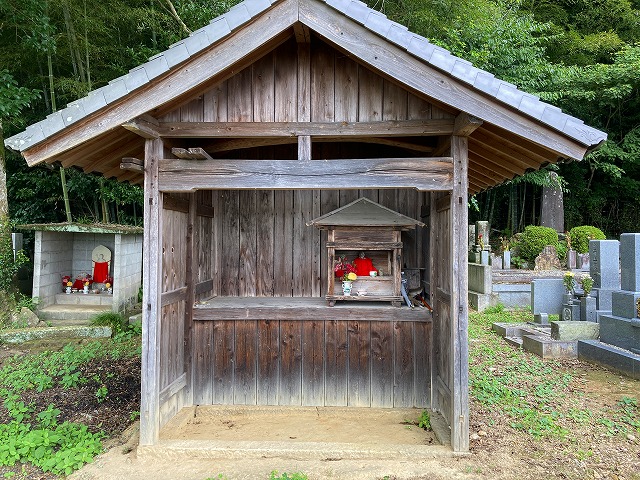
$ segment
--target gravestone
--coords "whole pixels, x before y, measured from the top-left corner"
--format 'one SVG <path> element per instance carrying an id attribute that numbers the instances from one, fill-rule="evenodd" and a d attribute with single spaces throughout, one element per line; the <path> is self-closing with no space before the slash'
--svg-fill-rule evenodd
<path id="1" fill-rule="evenodd" d="M 477 221 L 475 225 L 476 237 L 476 244 L 479 250 L 490 250 L 489 239 L 489 221 Z M 480 248 L 481 242 L 482 244 L 482 248 Z"/>
<path id="2" fill-rule="evenodd" d="M 560 184 L 558 180 L 558 175 L 554 172 L 550 172 L 549 176 L 551 180 L 551 185 L 543 187 L 541 211 L 541 226 L 550 227 L 560 233 L 564 232 L 564 217 L 563 194 Z"/>
<path id="3" fill-rule="evenodd" d="M 580 317 L 582 321 L 596 322 L 597 320 L 596 314 L 597 302 L 595 297 L 589 296 L 585 296 L 580 299 Z"/>
<path id="4" fill-rule="evenodd" d="M 531 305 L 535 323 L 548 324 L 548 317 L 549 314 L 561 314 L 563 301 L 564 287 L 562 278 L 549 278 L 545 279 L 534 279 L 531 283 Z"/>
<path id="5" fill-rule="evenodd" d="M 620 269 L 620 242 L 616 240 L 590 240 L 589 244 L 590 262 L 590 275 L 594 282 L 592 293 L 596 298 L 596 309 L 599 311 L 606 311 L 611 312 L 612 308 L 612 293 L 620 289 L 621 284 Z"/>
<path id="6" fill-rule="evenodd" d="M 577 268 L 581 269 L 582 270 L 589 270 L 590 268 L 590 257 L 589 253 L 580 254 L 580 253 L 576 255 L 578 260 L 577 263 Z"/>
<path id="7" fill-rule="evenodd" d="M 571 270 L 576 269 L 577 265 L 577 253 L 574 249 L 569 249 L 567 252 L 567 267 Z"/>
<path id="8" fill-rule="evenodd" d="M 498 255 L 491 253 L 490 258 L 491 266 L 496 269 L 503 269 L 503 260 L 502 255 Z"/>
<path id="9" fill-rule="evenodd" d="M 534 270 L 538 271 L 545 270 L 558 270 L 562 268 L 559 261 L 557 253 L 555 247 L 549 245 L 544 247 L 542 253 L 537 256 L 535 260 L 535 265 Z"/>
<path id="10" fill-rule="evenodd" d="M 610 315 L 600 315 L 600 321 L 601 341 L 640 354 L 640 321 L 637 317 L 637 303 L 640 298 L 640 233 L 633 234 L 622 234 L 620 240 L 621 278 L 621 290 L 615 291 L 611 294 L 612 310 Z"/>
<path id="11" fill-rule="evenodd" d="M 621 266 L 621 289 L 627 291 L 635 292 L 640 290 L 640 234 L 634 233 L 626 233 L 621 235 L 620 240 L 620 255 L 624 260 Z"/>
<path id="12" fill-rule="evenodd" d="M 475 224 L 471 224 L 469 225 L 468 226 L 468 249 L 471 253 L 476 242 L 476 229 Z"/>

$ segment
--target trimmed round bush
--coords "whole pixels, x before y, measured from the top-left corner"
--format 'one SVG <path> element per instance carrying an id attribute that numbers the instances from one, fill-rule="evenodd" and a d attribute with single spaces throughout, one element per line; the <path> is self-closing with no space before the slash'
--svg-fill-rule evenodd
<path id="1" fill-rule="evenodd" d="M 520 257 L 533 264 L 536 258 L 542 251 L 545 246 L 550 245 L 558 249 L 559 245 L 558 233 L 553 229 L 549 227 L 533 226 L 527 226 L 520 236 L 517 246 L 518 248 Z"/>
<path id="2" fill-rule="evenodd" d="M 605 234 L 599 229 L 593 226 L 580 226 L 570 229 L 569 234 L 572 248 L 579 253 L 588 253 L 589 245 L 589 240 L 605 240 L 606 238 Z"/>

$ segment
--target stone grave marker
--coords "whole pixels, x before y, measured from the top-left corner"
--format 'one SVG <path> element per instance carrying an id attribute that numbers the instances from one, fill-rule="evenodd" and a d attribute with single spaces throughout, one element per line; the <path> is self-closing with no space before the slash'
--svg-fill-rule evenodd
<path id="1" fill-rule="evenodd" d="M 564 287 L 562 278 L 549 278 L 545 279 L 534 279 L 531 284 L 531 305 L 535 323 L 548 324 L 548 317 L 549 314 L 561 314 L 563 301 Z"/>
<path id="2" fill-rule="evenodd" d="M 620 289 L 621 284 L 620 269 L 620 242 L 617 240 L 590 240 L 589 244 L 590 262 L 590 275 L 594 280 L 593 294 L 596 298 L 596 309 L 599 311 L 612 311 L 612 293 Z"/>
<path id="3" fill-rule="evenodd" d="M 637 354 L 640 353 L 640 320 L 637 316 L 637 303 L 640 298 L 640 232 L 631 234 L 622 234 L 620 240 L 621 278 L 621 290 L 615 291 L 611 294 L 612 310 L 611 314 L 600 315 L 600 340 L 605 343 L 623 348 Z"/>

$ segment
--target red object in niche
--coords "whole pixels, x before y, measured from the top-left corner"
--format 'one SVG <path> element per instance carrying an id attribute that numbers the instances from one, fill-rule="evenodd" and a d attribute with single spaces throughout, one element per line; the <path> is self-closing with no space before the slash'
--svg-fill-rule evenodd
<path id="1" fill-rule="evenodd" d="M 108 276 L 109 265 L 108 262 L 94 262 L 94 270 L 93 281 L 99 283 L 106 283 Z"/>
<path id="2" fill-rule="evenodd" d="M 369 276 L 371 271 L 376 271 L 378 270 L 374 267 L 371 259 L 366 257 L 362 258 L 358 258 L 354 259 L 353 263 L 354 263 L 356 271 L 355 270 L 356 275 L 361 276 Z"/>

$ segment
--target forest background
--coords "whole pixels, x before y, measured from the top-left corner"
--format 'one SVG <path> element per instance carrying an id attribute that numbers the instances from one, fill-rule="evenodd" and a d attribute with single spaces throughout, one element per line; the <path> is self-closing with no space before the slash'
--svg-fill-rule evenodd
<path id="1" fill-rule="evenodd" d="M 553 181 L 548 172 L 555 170 L 565 194 L 565 222 L 567 229 L 583 224 L 599 226 L 609 237 L 638 230 L 640 219 L 640 0 L 369 0 L 369 5 L 455 54 L 584 120 L 587 124 L 607 132 L 609 140 L 583 161 L 550 166 L 476 195 L 470 202 L 470 220 L 489 220 L 494 230 L 509 234 L 523 230 L 525 226 L 539 224 L 541 188 Z M 229 9 L 237 0 L 0 0 L 0 136 L 8 137 L 133 68 Z M 66 221 L 66 210 L 74 221 L 142 224 L 142 189 L 55 165 L 29 168 L 19 155 L 9 151 L 0 157 L 0 226 L 8 212 L 13 224 Z M 66 184 L 70 201 L 66 209 L 62 185 Z"/>

